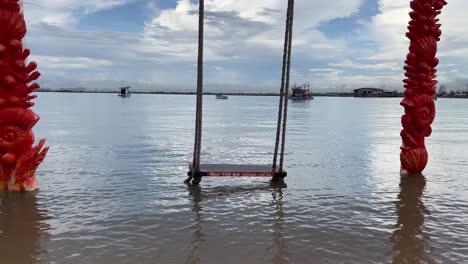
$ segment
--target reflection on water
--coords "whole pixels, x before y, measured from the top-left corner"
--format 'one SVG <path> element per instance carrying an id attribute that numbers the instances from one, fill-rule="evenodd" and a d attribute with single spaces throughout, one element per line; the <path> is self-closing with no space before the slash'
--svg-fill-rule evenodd
<path id="1" fill-rule="evenodd" d="M 227 198 L 231 195 L 242 193 L 248 193 L 258 191 L 271 191 L 272 200 L 271 205 L 274 210 L 273 229 L 273 239 L 272 243 L 274 254 L 272 261 L 272 264 L 285 264 L 289 263 L 289 260 L 286 248 L 284 221 L 283 201 L 283 188 L 287 188 L 287 185 L 283 182 L 271 182 L 270 185 L 249 187 L 239 186 L 241 187 L 216 187 L 208 190 L 204 190 L 198 185 L 188 185 L 188 190 L 193 202 L 192 210 L 194 214 L 194 220 L 195 222 L 192 227 L 193 237 L 191 243 L 191 249 L 186 262 L 188 264 L 196 264 L 203 263 L 198 253 L 198 251 L 205 241 L 205 235 L 203 232 L 203 221 L 202 216 L 203 208 L 201 205 L 202 200 L 217 199 L 223 199 Z"/>
<path id="2" fill-rule="evenodd" d="M 276 252 L 273 259 L 273 264 L 285 264 L 289 263 L 288 259 L 288 255 L 286 251 L 286 242 L 284 238 L 285 234 L 284 222 L 283 199 L 283 192 L 282 190 L 283 186 L 279 185 L 274 188 L 272 193 L 273 201 L 273 206 L 275 209 L 274 230 L 273 228 L 274 236 L 274 244 L 276 248 Z"/>
<path id="3" fill-rule="evenodd" d="M 430 214 L 426 207 L 424 205 L 422 198 L 426 184 L 425 178 L 421 177 L 401 177 L 400 192 L 396 203 L 398 215 L 398 218 L 395 231 L 394 231 L 391 239 L 394 245 L 393 248 L 394 254 L 393 263 L 425 263 L 430 262 L 430 260 L 426 253 L 428 249 L 429 238 L 424 232 L 424 220 L 425 216 Z"/>
<path id="4" fill-rule="evenodd" d="M 15 264 L 40 262 L 42 251 L 40 244 L 43 235 L 47 229 L 46 225 L 42 223 L 45 218 L 43 213 L 37 208 L 36 193 L 0 193 L 0 247 L 1 263 L 10 263 Z"/>
<path id="5" fill-rule="evenodd" d="M 198 249 L 203 242 L 204 235 L 202 231 L 201 215 L 202 209 L 200 204 L 201 200 L 201 187 L 198 185 L 188 185 L 190 195 L 193 197 L 193 205 L 192 210 L 195 215 L 194 219 L 195 223 L 192 229 L 193 234 L 193 238 L 191 242 L 192 248 L 189 255 L 186 263 L 191 264 L 196 264 L 200 263 L 200 259 L 197 254 Z"/>
<path id="6" fill-rule="evenodd" d="M 41 102 L 36 109 L 42 120 L 35 129 L 38 138 L 47 138 L 52 150 L 38 172 L 41 188 L 37 196 L 2 196 L 0 211 L 1 231 L 9 230 L 7 234 L 1 234 L 0 253 L 9 248 L 9 258 L 23 245 L 21 257 L 27 262 L 46 254 L 46 263 L 101 264 L 132 263 L 145 264 L 216 263 L 226 264 L 317 263 L 380 263 L 403 262 L 468 263 L 468 185 L 466 169 L 468 162 L 468 104 L 462 100 L 438 100 L 438 117 L 434 125 L 434 134 L 428 139 L 431 161 L 425 173 L 429 185 L 411 178 L 403 178 L 399 187 L 399 152 L 402 109 L 398 98 L 377 98 L 370 100 L 351 98 L 317 98 L 311 102 L 290 103 L 286 159 L 288 189 L 271 187 L 265 179 L 205 179 L 200 187 L 188 187 L 183 184 L 192 152 L 195 96 L 134 95 L 126 101 L 113 94 L 41 94 Z M 270 163 L 276 129 L 277 105 L 275 97 L 233 97 L 223 102 L 207 96 L 204 121 L 203 163 L 265 164 Z M 14 240 L 22 235 L 25 241 L 20 245 Z M 40 232 L 46 233 L 51 239 L 44 240 Z M 42 221 L 50 225 L 50 229 L 40 226 Z M 42 220 L 46 214 L 50 219 Z"/>

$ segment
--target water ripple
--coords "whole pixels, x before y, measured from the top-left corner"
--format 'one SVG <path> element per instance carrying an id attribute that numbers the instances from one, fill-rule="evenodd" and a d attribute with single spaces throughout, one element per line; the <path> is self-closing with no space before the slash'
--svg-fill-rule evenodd
<path id="1" fill-rule="evenodd" d="M 288 173 L 287 186 L 271 186 L 266 179 L 204 179 L 201 187 L 182 185 L 191 156 L 193 140 L 194 96 L 150 96 L 136 95 L 124 100 L 113 95 L 93 95 L 41 94 L 42 103 L 35 109 L 42 117 L 36 131 L 38 137 L 47 137 L 52 150 L 37 174 L 42 188 L 39 192 L 28 194 L 0 194 L 0 243 L 3 263 L 239 263 L 465 263 L 468 259 L 468 184 L 466 180 L 468 116 L 468 106 L 461 100 L 438 100 L 439 110 L 433 136 L 427 141 L 431 159 L 424 179 L 399 178 L 400 119 L 402 110 L 397 99 L 318 98 L 312 102 L 290 104 L 286 160 Z M 270 163 L 275 132 L 277 97 L 233 97 L 223 102 L 207 96 L 204 122 L 203 162 Z"/>

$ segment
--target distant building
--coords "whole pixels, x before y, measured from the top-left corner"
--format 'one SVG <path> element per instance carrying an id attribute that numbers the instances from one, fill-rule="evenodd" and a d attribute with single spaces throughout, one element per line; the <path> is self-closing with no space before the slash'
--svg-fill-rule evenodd
<path id="1" fill-rule="evenodd" d="M 456 97 L 464 97 L 464 98 L 468 97 L 468 91 L 462 91 L 458 90 L 454 95 Z"/>
<path id="2" fill-rule="evenodd" d="M 354 90 L 354 96 L 357 97 L 397 97 L 398 95 L 397 91 L 390 91 L 382 89 L 376 88 L 360 88 Z"/>

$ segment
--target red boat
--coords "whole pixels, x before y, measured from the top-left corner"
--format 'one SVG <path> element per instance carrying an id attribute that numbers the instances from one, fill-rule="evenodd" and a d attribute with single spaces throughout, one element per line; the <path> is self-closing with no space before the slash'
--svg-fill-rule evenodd
<path id="1" fill-rule="evenodd" d="M 289 99 L 294 100 L 312 100 L 314 99 L 310 91 L 310 84 L 306 83 L 308 84 L 306 84 L 299 86 L 294 85 L 294 86 L 292 89 L 291 96 L 290 94 Z"/>

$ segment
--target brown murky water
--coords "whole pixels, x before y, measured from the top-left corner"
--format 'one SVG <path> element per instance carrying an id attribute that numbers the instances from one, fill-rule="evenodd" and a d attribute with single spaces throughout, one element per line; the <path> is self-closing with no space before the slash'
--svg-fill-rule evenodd
<path id="1" fill-rule="evenodd" d="M 183 184 L 193 142 L 194 96 L 137 95 L 123 99 L 113 95 L 57 94 L 40 94 L 36 110 L 43 118 L 36 129 L 37 137 L 47 137 L 52 150 L 37 175 L 42 188 L 37 192 L 25 194 L 0 193 L 0 262 L 8 264 L 37 263 L 224 263 L 439 263 L 468 263 L 468 104 L 463 100 L 441 99 L 437 101 L 438 113 L 433 136 L 428 140 L 430 163 L 423 178 L 399 178 L 400 119 L 402 111 L 398 99 L 318 98 L 310 103 L 292 103 L 290 110 L 287 159 L 287 186 L 271 186 L 266 179 L 205 179 L 200 187 L 189 187 Z M 270 163 L 276 113 L 276 97 L 231 97 L 228 101 L 206 97 L 203 155 L 204 162 L 255 163 Z"/>

